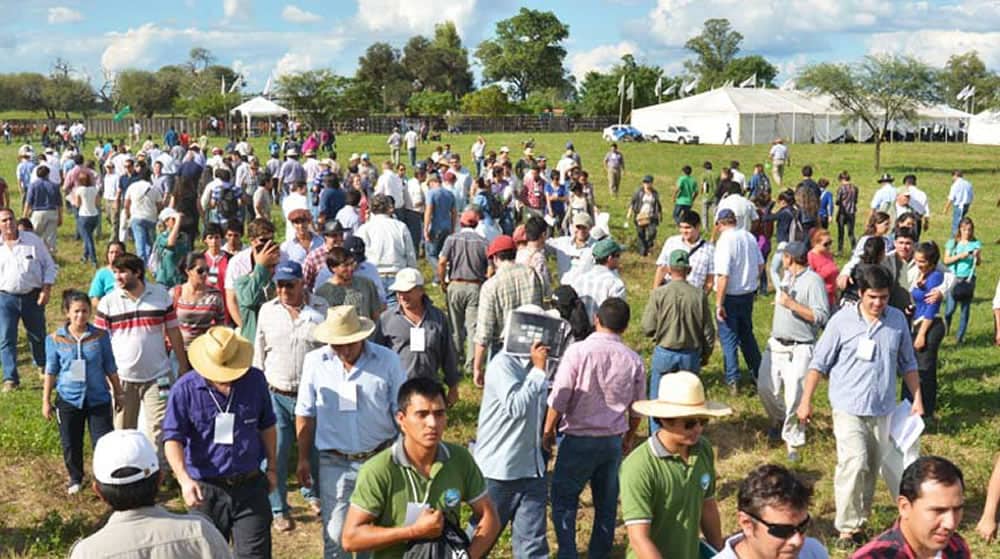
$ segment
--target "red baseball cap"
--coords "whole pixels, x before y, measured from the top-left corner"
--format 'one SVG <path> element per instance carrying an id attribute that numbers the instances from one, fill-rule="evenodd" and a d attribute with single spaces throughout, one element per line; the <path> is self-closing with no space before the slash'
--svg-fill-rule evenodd
<path id="1" fill-rule="evenodd" d="M 488 247 L 487 253 L 487 257 L 492 257 L 500 252 L 516 250 L 516 245 L 512 237 L 507 235 L 500 235 L 493 240 Z"/>

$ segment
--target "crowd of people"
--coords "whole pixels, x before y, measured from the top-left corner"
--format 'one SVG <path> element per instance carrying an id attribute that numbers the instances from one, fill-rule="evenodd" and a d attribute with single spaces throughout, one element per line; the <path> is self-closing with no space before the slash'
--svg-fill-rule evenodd
<path id="1" fill-rule="evenodd" d="M 844 170 L 835 191 L 806 164 L 792 187 L 789 148 L 779 139 L 748 178 L 735 160 L 717 172 L 709 161 L 698 178 L 684 165 L 668 204 L 648 174 L 627 203 L 626 228 L 634 225 L 640 262 L 649 257 L 667 214 L 678 232 L 662 243 L 640 332 L 655 344 L 648 361 L 625 341 L 633 313 L 621 268 L 629 245 L 614 239 L 579 153 L 569 141 L 554 168 L 528 144 L 518 158 L 478 137 L 469 152 L 472 168 L 445 143 L 417 161 L 422 136 L 410 128 L 387 138 L 391 156 L 378 166 L 367 153 L 352 153 L 344 164 L 313 135 L 272 138 L 263 161 L 244 138 L 219 148 L 171 129 L 161 143 L 149 138 L 134 150 L 124 143 L 98 142 L 89 160 L 70 141 L 64 149 L 20 147 L 17 180 L 24 207 L 0 209 L 0 352 L 5 392 L 18 390 L 17 325 L 23 321 L 34 363 L 44 372 L 42 415 L 58 419 L 70 495 L 84 488 L 84 428 L 94 441 L 93 489 L 115 511 L 105 527 L 76 545 L 71 557 L 102 557 L 144 548 L 184 557 L 271 557 L 273 533 L 297 528 L 288 499 L 290 463 L 309 512 L 322 518 L 323 557 L 434 557 L 457 550 L 485 557 L 508 526 L 513 557 L 548 557 L 547 518 L 551 516 L 559 557 L 575 557 L 581 492 L 589 485 L 594 505 L 587 556 L 610 557 L 619 505 L 627 529 L 629 557 L 820 558 L 828 556 L 822 542 L 808 537 L 812 488 L 790 469 L 773 463 L 754 468 L 739 485 L 735 536 L 722 534 L 713 446 L 702 434 L 707 422 L 733 413 L 725 403 L 707 400 L 700 373 L 720 341 L 727 394 L 758 393 L 772 444 L 784 445 L 793 468 L 806 451 L 817 386 L 828 381 L 836 451 L 834 474 L 836 547 L 856 550 L 854 558 L 971 556 L 957 529 L 962 516 L 964 481 L 958 465 L 927 455 L 894 472 L 880 467 L 893 448 L 888 425 L 897 404 L 897 377 L 911 411 L 933 426 L 937 403 L 938 350 L 957 310 L 956 341 L 964 343 L 982 247 L 968 214 L 974 188 L 957 170 L 944 209 L 951 232 L 944 248 L 929 239 L 931 207 L 915 176 L 882 176 L 870 202 L 865 232 L 854 239 L 861 190 Z M 82 246 L 80 259 L 96 269 L 88 292 L 67 288 L 61 302 L 66 321 L 47 336 L 44 311 L 58 276 L 56 230 L 72 214 Z M 481 390 L 475 439 L 466 446 L 442 440 L 464 374 Z M 900 513 L 891 529 L 871 540 L 869 519 L 880 469 Z M 510 326 L 515 312 L 558 327 L 556 343 L 528 339 L 529 352 L 512 349 L 525 335 Z M 773 290 L 774 320 L 762 350 L 754 333 L 754 301 Z M 186 507 L 205 516 L 170 514 L 154 503 L 165 478 L 175 480 Z M 611 199 L 619 194 L 626 158 L 614 143 L 601 161 Z M 999 460 L 977 531 L 992 540 L 1000 496 Z M 843 269 L 834 261 L 832 221 L 852 252 Z M 462 503 L 473 509 L 469 525 L 462 524 Z M 651 435 L 639 439 L 644 419 Z"/>

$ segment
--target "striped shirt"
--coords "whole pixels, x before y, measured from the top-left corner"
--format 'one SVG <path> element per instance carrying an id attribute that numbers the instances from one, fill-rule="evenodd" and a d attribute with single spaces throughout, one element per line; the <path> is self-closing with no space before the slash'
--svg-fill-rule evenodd
<path id="1" fill-rule="evenodd" d="M 529 267 L 511 262 L 499 261 L 495 274 L 483 284 L 480 294 L 475 336 L 476 343 L 488 347 L 501 341 L 502 333 L 509 312 L 524 304 L 542 305 L 543 290 L 537 274 Z"/>
<path id="2" fill-rule="evenodd" d="M 608 268 L 604 265 L 596 265 L 585 274 L 576 277 L 571 285 L 575 290 L 587 309 L 588 317 L 592 321 L 602 303 L 607 299 L 611 297 L 626 299 L 626 286 L 617 272 Z"/>
<path id="3" fill-rule="evenodd" d="M 714 275 L 714 260 L 715 248 L 713 244 L 706 239 L 701 238 L 692 245 L 687 244 L 681 235 L 674 235 L 666 240 L 656 262 L 656 266 L 669 266 L 669 255 L 676 250 L 688 251 L 690 268 L 686 280 L 689 284 L 702 289 L 709 275 Z M 670 282 L 669 276 L 665 280 L 665 284 Z"/>
<path id="4" fill-rule="evenodd" d="M 225 311 L 222 293 L 214 288 L 208 287 L 194 300 L 182 301 L 182 285 L 177 285 L 172 291 L 178 323 L 184 342 L 185 350 L 193 340 L 204 333 L 212 326 L 226 324 Z"/>
<path id="5" fill-rule="evenodd" d="M 166 330 L 179 326 L 174 304 L 166 288 L 158 284 L 148 283 L 141 294 L 135 299 L 126 291 L 118 287 L 102 298 L 97 307 L 95 326 L 107 331 L 111 337 L 113 351 L 120 379 L 132 382 L 147 382 L 170 373 L 170 364 L 166 348 Z"/>

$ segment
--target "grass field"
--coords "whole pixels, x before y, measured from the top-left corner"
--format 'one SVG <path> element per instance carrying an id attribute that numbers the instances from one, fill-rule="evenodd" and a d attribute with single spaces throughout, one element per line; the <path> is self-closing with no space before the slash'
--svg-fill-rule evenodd
<path id="1" fill-rule="evenodd" d="M 964 169 L 978 196 L 970 211 L 980 239 L 986 242 L 969 332 L 965 344 L 958 348 L 952 336 L 945 339 L 940 352 L 938 421 L 923 438 L 922 451 L 946 456 L 962 466 L 967 482 L 965 518 L 961 529 L 977 557 L 1000 557 L 1000 549 L 987 547 L 974 534 L 993 460 L 1000 443 L 999 350 L 994 347 L 990 301 L 1000 270 L 993 241 L 1000 236 L 1000 221 L 995 203 L 998 175 L 997 148 L 938 144 L 896 144 L 883 147 L 883 166 L 898 178 L 909 172 L 918 174 L 920 186 L 930 195 L 933 217 L 927 237 L 944 244 L 950 219 L 940 216 L 954 167 Z M 51 557 L 64 555 L 74 540 L 97 529 L 107 517 L 107 510 L 89 489 L 74 497 L 65 496 L 65 476 L 56 424 L 45 422 L 40 413 L 40 384 L 21 335 L 20 361 L 24 389 L 0 397 L 0 557 Z M 659 144 L 624 144 L 627 167 L 621 198 L 610 199 L 599 164 L 607 147 L 596 132 L 571 135 L 535 135 L 536 152 L 557 159 L 566 140 L 573 139 L 597 187 L 598 205 L 612 214 L 613 236 L 634 244 L 634 229 L 622 229 L 626 201 L 642 175 L 653 174 L 661 193 L 668 196 L 681 166 L 711 160 L 718 166 L 736 158 L 746 171 L 765 158 L 767 146 L 682 146 Z M 706 435 L 716 448 L 724 532 L 735 530 L 735 492 L 746 471 L 764 462 L 784 462 L 784 448 L 768 445 L 764 432 L 767 423 L 761 404 L 752 394 L 729 399 L 722 383 L 721 353 L 717 348 L 703 375 L 711 398 L 730 402 L 737 414 L 708 426 Z M 822 386 L 803 459 L 794 469 L 815 485 L 812 535 L 832 542 L 834 509 L 832 483 L 835 450 L 825 386 Z M 812 163 L 818 177 L 834 179 L 841 170 L 848 170 L 862 190 L 862 199 L 866 204 L 875 188 L 872 147 L 867 145 L 791 145 L 793 168 Z M 641 337 L 638 326 L 654 272 L 653 257 L 643 259 L 633 252 L 624 257 L 623 268 L 634 316 L 626 340 L 649 361 L 652 344 Z M 60 230 L 59 278 L 48 311 L 50 332 L 61 321 L 56 294 L 68 287 L 87 289 L 94 270 L 77 263 L 82 246 L 73 240 L 73 222 L 69 217 Z M 312 558 L 321 556 L 320 523 L 307 516 L 296 491 L 289 491 L 299 528 L 289 534 L 274 534 L 276 557 Z M 461 401 L 451 413 L 446 438 L 463 444 L 474 437 L 480 394 L 470 381 L 462 384 Z M 338 138 L 339 153 L 368 151 L 377 162 L 389 155 L 384 137 L 343 135 Z M 895 518 L 895 507 L 880 481 L 870 531 L 879 532 Z M 758 299 L 754 318 L 756 337 L 762 344 L 770 331 L 773 299 Z M 0 174 L 13 185 L 15 162 L 14 147 L 0 145 Z M 590 499 L 583 495 L 578 546 L 584 550 L 589 537 Z M 515 151 L 528 134 L 487 135 L 491 150 L 507 144 Z M 443 138 L 465 155 L 475 136 L 455 136 Z M 616 555 L 623 556 L 626 545 L 624 525 L 616 531 Z M 494 556 L 510 557 L 509 531 L 495 550 Z M 184 508 L 177 495 L 167 495 L 164 502 L 172 509 Z M 674 231 L 669 226 L 661 226 L 658 245 Z M 442 293 L 431 288 L 430 295 L 440 302 Z M 435 146 L 421 145 L 421 156 Z"/>

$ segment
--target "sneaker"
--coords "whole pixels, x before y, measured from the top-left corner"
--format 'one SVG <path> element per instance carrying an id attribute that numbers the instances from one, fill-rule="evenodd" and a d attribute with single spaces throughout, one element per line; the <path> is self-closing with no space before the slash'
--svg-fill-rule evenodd
<path id="1" fill-rule="evenodd" d="M 295 529 L 295 521 L 288 513 L 279 513 L 274 516 L 272 527 L 279 532 L 289 532 Z"/>
<path id="2" fill-rule="evenodd" d="M 728 384 L 728 389 L 730 396 L 734 397 L 739 395 L 739 388 L 738 383 L 731 383 L 733 384 Z"/>
<path id="3" fill-rule="evenodd" d="M 82 487 L 80 483 L 75 482 L 70 484 L 67 490 L 67 495 L 76 495 L 81 491 Z"/>
<path id="4" fill-rule="evenodd" d="M 19 388 L 19 384 L 18 384 L 13 381 L 8 380 L 3 382 L 2 393 L 8 393 L 16 390 Z"/>

